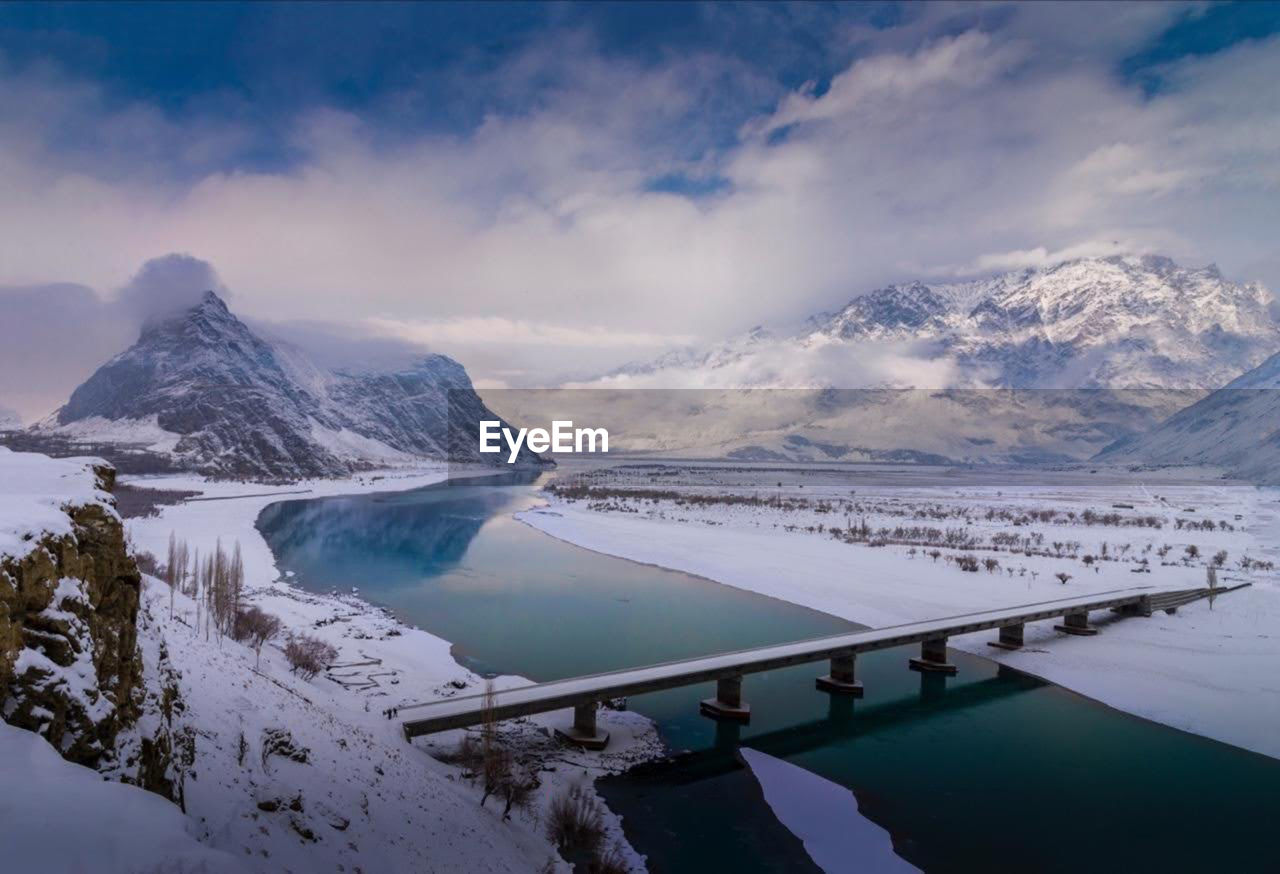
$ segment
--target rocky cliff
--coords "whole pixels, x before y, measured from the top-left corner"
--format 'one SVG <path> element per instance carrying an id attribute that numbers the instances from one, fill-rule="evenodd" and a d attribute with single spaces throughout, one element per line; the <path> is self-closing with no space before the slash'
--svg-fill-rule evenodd
<path id="1" fill-rule="evenodd" d="M 24 546 L 0 557 L 0 710 L 8 723 L 40 733 L 69 760 L 95 767 L 115 749 L 117 734 L 136 720 L 143 697 L 141 661 L 138 650 L 136 624 L 139 605 L 140 574 L 128 552 L 121 522 L 112 509 L 98 500 L 64 505 L 67 527 L 58 531 L 28 532 Z M 96 492 L 110 492 L 115 472 L 104 465 L 89 466 Z"/>

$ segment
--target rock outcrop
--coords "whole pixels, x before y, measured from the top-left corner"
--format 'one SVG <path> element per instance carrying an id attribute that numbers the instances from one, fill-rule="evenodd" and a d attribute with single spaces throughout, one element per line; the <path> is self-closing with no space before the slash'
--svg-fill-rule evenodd
<path id="1" fill-rule="evenodd" d="M 114 751 L 118 733 L 136 720 L 143 697 L 142 666 L 136 637 L 141 575 L 127 549 L 122 523 L 110 508 L 95 502 L 64 507 L 70 522 L 70 532 L 34 535 L 24 555 L 0 555 L 0 711 L 8 723 L 40 733 L 67 759 L 94 767 Z M 98 490 L 109 491 L 116 475 L 110 467 L 94 467 Z"/>

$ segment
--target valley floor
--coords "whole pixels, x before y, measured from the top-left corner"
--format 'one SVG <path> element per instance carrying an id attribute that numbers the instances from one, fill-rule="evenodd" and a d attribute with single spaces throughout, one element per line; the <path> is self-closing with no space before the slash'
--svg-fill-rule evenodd
<path id="1" fill-rule="evenodd" d="M 1273 671 L 1280 645 L 1280 581 L 1267 563 L 1280 559 L 1280 492 L 1199 485 L 1017 487 L 915 485 L 906 488 L 809 481 L 770 489 L 777 503 L 724 500 L 726 496 L 759 494 L 758 483 L 691 471 L 663 476 L 659 496 L 627 495 L 628 490 L 653 488 L 652 475 L 620 471 L 589 482 L 607 487 L 595 496 L 548 493 L 548 506 L 522 514 L 522 520 L 548 534 L 599 552 L 680 570 L 875 626 L 1135 585 L 1201 586 L 1214 553 L 1228 551 L 1217 576 L 1222 586 L 1248 581 L 1252 587 L 1144 620 L 1093 616 L 1103 632 L 1094 638 L 1066 638 L 1044 623 L 1028 628 L 1025 650 L 1003 654 L 986 646 L 987 634 L 954 639 L 951 644 L 1035 674 L 1129 712 L 1279 758 L 1280 693 Z M 446 760 L 462 736 L 458 731 L 407 745 L 386 708 L 483 689 L 483 680 L 456 664 L 447 641 L 403 624 L 353 591 L 311 594 L 284 580 L 254 522 L 264 506 L 281 500 L 415 488 L 445 479 L 444 468 L 275 487 L 171 476 L 130 479 L 128 485 L 201 494 L 125 522 L 135 549 L 163 558 L 171 531 L 201 553 L 238 544 L 244 557 L 250 602 L 281 618 L 286 628 L 322 637 L 340 651 L 334 668 L 308 681 L 291 674 L 278 641 L 263 648 L 260 667 L 249 648 L 195 631 L 195 603 L 147 576 L 140 630 L 149 678 L 176 671 L 197 751 L 184 780 L 191 830 L 204 844 L 243 860 L 249 870 L 517 870 L 565 869 L 545 835 L 545 811 L 556 792 L 664 752 L 652 724 L 637 714 L 601 711 L 613 740 L 605 755 L 569 751 L 551 738 L 550 725 L 569 722 L 568 712 L 503 723 L 504 738 L 542 781 L 532 806 L 504 821 L 497 802 L 480 807 L 480 789 Z M 852 541 L 854 529 L 916 537 L 968 538 L 966 549 Z M 644 862 L 625 844 L 618 819 L 605 811 L 609 838 L 637 870 Z M 960 555 L 997 560 L 993 569 L 961 570 Z M 1148 520 L 1141 525 L 1116 525 L 1112 504 L 1127 505 L 1118 515 Z M 498 686 L 524 683 L 519 677 L 503 677 Z M 289 755 L 305 748 L 305 763 Z"/>
<path id="2" fill-rule="evenodd" d="M 155 577 L 146 577 L 140 632 L 149 678 L 177 670 L 187 723 L 195 733 L 195 757 L 185 779 L 186 809 L 202 842 L 242 859 L 251 871 L 516 871 L 567 870 L 546 836 L 546 810 L 554 794 L 663 751 L 651 722 L 634 713 L 603 711 L 600 718 L 613 738 L 605 755 L 568 750 L 554 739 L 549 726 L 572 721 L 568 712 L 502 723 L 503 740 L 540 782 L 531 807 L 504 821 L 500 801 L 479 805 L 481 789 L 454 766 L 438 760 L 455 751 L 463 732 L 449 732 L 408 745 L 386 710 L 408 703 L 483 691 L 485 681 L 455 663 L 447 641 L 401 623 L 352 592 L 313 595 L 279 578 L 270 550 L 253 525 L 262 506 L 291 497 L 410 489 L 443 480 L 444 469 L 272 488 L 254 484 L 214 483 L 191 477 L 153 477 L 131 480 L 135 487 L 202 492 L 198 499 L 161 507 L 157 515 L 125 520 L 135 549 L 164 558 L 171 531 L 203 554 L 238 543 L 245 559 L 247 601 L 282 619 L 285 629 L 320 637 L 340 652 L 331 669 L 308 681 L 291 674 L 281 647 L 284 635 L 263 648 L 260 665 L 246 646 L 196 630 L 196 604 Z M 605 811 L 607 837 L 636 868 L 644 864 L 625 844 L 618 821 Z M 520 677 L 501 677 L 496 687 L 526 683 Z M 287 749 L 305 749 L 305 761 L 295 761 Z"/>
<path id="3" fill-rule="evenodd" d="M 651 472 L 604 471 L 582 478 L 580 489 L 551 493 L 547 507 L 522 513 L 523 521 L 553 536 L 598 552 L 690 573 L 836 615 L 873 627 L 1140 585 L 1189 588 L 1206 585 L 1207 566 L 1221 549 L 1227 554 L 1215 572 L 1222 587 L 1251 582 L 1248 588 L 1141 620 L 1093 614 L 1100 635 L 1069 638 L 1045 622 L 1027 627 L 1025 649 L 1006 653 L 987 646 L 991 633 L 952 638 L 949 644 L 1046 679 L 1124 711 L 1274 757 L 1280 757 L 1280 690 L 1274 670 L 1280 659 L 1280 579 L 1273 568 L 1280 557 L 1280 489 L 1172 482 L 1020 485 L 862 484 L 855 478 L 789 478 L 775 487 L 724 470 L 669 467 L 656 482 Z M 998 563 L 967 573 L 959 563 L 966 555 Z"/>

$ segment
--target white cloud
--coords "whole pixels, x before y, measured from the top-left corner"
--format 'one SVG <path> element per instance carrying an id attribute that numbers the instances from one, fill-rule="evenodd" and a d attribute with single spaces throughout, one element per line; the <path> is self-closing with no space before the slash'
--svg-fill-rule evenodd
<path id="1" fill-rule="evenodd" d="M 302 318 L 444 346 L 481 377 L 518 385 L 622 362 L 644 347 L 724 334 L 834 306 L 877 285 L 930 272 L 947 275 L 1036 265 L 1075 253 L 1157 250 L 1191 263 L 1217 262 L 1228 275 L 1280 285 L 1272 231 L 1280 224 L 1280 40 L 1258 41 L 1168 67 L 1167 89 L 1152 97 L 1116 77 L 1117 59 L 1158 32 L 1176 11 L 1144 3 L 1105 14 L 1096 7 L 1021 3 L 993 13 L 933 5 L 898 29 L 850 34 L 862 54 L 822 94 L 802 88 L 747 125 L 736 142 L 718 142 L 690 122 L 716 113 L 727 80 L 764 95 L 768 87 L 725 59 L 698 55 L 644 68 L 603 58 L 585 41 L 572 52 L 536 46 L 497 77 L 516 93 L 554 64 L 558 86 L 518 111 L 495 112 L 474 132 L 388 142 L 357 116 L 319 111 L 291 123 L 303 163 L 281 173 L 208 171 L 249 136 L 236 126 L 209 122 L 185 128 L 148 106 L 112 107 L 93 86 L 49 74 L 0 72 L 0 284 L 64 281 L 101 289 L 120 287 L 150 256 L 184 250 L 212 262 L 246 314 L 277 322 Z M 724 177 L 729 185 L 700 201 L 645 189 L 646 180 L 669 173 Z M 69 152 L 54 144 L 70 118 L 95 128 L 95 148 Z M 492 349 L 497 339 L 539 350 L 515 362 Z"/>
<path id="2" fill-rule="evenodd" d="M 614 330 L 601 326 L 579 328 L 546 323 L 524 321 L 492 316 L 430 321 L 411 321 L 374 317 L 365 320 L 365 324 L 376 333 L 429 346 L 448 344 L 468 344 L 510 346 L 581 347 L 632 347 L 651 348 L 694 343 L 696 338 L 690 335 L 645 333 Z"/>

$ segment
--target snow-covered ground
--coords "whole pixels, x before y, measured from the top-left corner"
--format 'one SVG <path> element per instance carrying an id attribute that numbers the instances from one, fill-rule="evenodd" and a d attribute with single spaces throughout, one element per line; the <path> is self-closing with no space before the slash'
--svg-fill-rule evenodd
<path id="1" fill-rule="evenodd" d="M 855 797 L 850 790 L 802 768 L 754 749 L 743 747 L 739 752 L 760 784 L 765 800 L 781 823 L 801 840 L 811 859 L 828 874 L 851 871 L 873 874 L 877 872 L 908 872 L 918 870 L 895 853 L 889 833 L 861 814 Z"/>
<path id="2" fill-rule="evenodd" d="M 154 414 L 143 419 L 107 419 L 98 415 L 62 425 L 57 423 L 56 414 L 52 414 L 37 425 L 41 432 L 91 443 L 116 443 L 136 446 L 158 453 L 172 453 L 183 435 L 165 430 L 158 424 L 158 416 Z"/>
<path id="3" fill-rule="evenodd" d="M 551 495 L 548 507 L 523 512 L 520 519 L 545 532 L 591 550 L 695 574 L 836 615 L 873 627 L 1144 584 L 1172 587 L 1203 587 L 1213 555 L 1225 549 L 1228 557 L 1216 572 L 1220 586 L 1250 581 L 1251 587 L 1165 615 L 1118 621 L 1109 614 L 1091 617 L 1103 632 L 1092 638 L 1067 637 L 1046 622 L 1028 626 L 1025 649 L 1007 654 L 986 646 L 990 633 L 953 638 L 951 645 L 1037 675 L 1131 713 L 1280 758 L 1280 687 L 1275 684 L 1275 666 L 1280 663 L 1280 582 L 1273 567 L 1241 569 L 1240 559 L 1276 563 L 1280 556 L 1280 491 L 1247 487 L 1118 481 L 1096 485 L 865 485 L 787 475 L 788 483 L 762 488 L 721 469 L 653 478 L 652 471 L 605 473 L 582 481 L 601 490 L 575 499 Z M 965 572 L 957 560 L 966 555 L 999 562 L 991 571 Z M 968 548 L 906 544 L 913 539 L 965 542 Z M 662 490 L 682 497 L 625 496 L 634 489 Z M 845 538 L 865 525 L 872 535 L 855 543 Z M 726 494 L 765 500 L 724 503 Z M 1055 574 L 1071 575 L 1064 585 Z"/>
<path id="4" fill-rule="evenodd" d="M 1040 675 L 1131 712 L 1279 757 L 1280 692 L 1271 681 L 1280 648 L 1280 590 L 1274 569 L 1240 569 L 1239 559 L 1276 562 L 1280 492 L 1206 486 L 1101 487 L 857 487 L 813 482 L 769 490 L 778 501 L 722 504 L 715 497 L 744 491 L 728 472 L 713 484 L 664 479 L 662 488 L 702 495 L 706 501 L 552 498 L 549 507 L 522 514 L 531 526 L 597 551 L 690 572 L 873 625 L 1141 584 L 1202 586 L 1211 555 L 1227 550 L 1219 583 L 1252 582 L 1252 588 L 1145 620 L 1094 617 L 1104 630 L 1095 638 L 1063 638 L 1046 623 L 1028 629 L 1027 649 L 1007 655 L 988 649 L 983 635 L 954 639 L 953 644 Z M 480 789 L 444 760 L 457 747 L 461 731 L 407 743 L 384 711 L 411 702 L 478 691 L 484 682 L 454 662 L 448 642 L 402 623 L 351 593 L 321 595 L 302 591 L 283 580 L 254 522 L 264 506 L 278 500 L 418 488 L 446 478 L 442 467 L 274 487 L 173 476 L 131 478 L 131 486 L 201 494 L 125 524 L 134 549 L 164 559 L 171 531 L 202 553 L 239 544 L 245 561 L 248 601 L 281 618 L 286 629 L 326 639 L 340 652 L 334 667 L 309 681 L 290 673 L 278 640 L 264 647 L 260 664 L 247 646 L 195 631 L 195 603 L 154 577 L 145 577 L 140 634 L 149 685 L 175 681 L 184 701 L 177 721 L 194 739 L 194 757 L 183 766 L 188 833 L 255 870 L 538 870 L 548 863 L 563 868 L 545 834 L 545 809 L 556 792 L 661 752 L 653 725 L 637 714 L 601 711 L 613 739 L 606 755 L 581 753 L 559 746 L 549 728 L 570 721 L 568 712 L 503 723 L 504 738 L 542 781 L 532 806 L 504 821 L 496 801 L 480 807 Z M 0 535 L 21 546 L 27 528 L 62 531 L 64 503 L 106 500 L 101 491 L 84 489 L 86 459 L 15 464 L 0 449 L 0 479 L 7 497 Z M 847 532 L 923 528 L 969 539 L 971 549 L 848 542 Z M 753 761 L 767 798 L 784 824 L 794 812 L 792 782 Z M 963 572 L 954 560 L 964 553 L 1000 562 L 992 571 Z M 606 813 L 607 841 L 622 843 L 633 868 L 643 863 L 624 843 L 618 818 Z M 152 707 L 134 730 L 139 738 L 152 732 L 159 717 Z M 825 838 L 800 835 L 818 859 Z M 526 681 L 508 676 L 498 687 Z"/>
<path id="5" fill-rule="evenodd" d="M 69 505 L 98 504 L 110 509 L 110 496 L 96 487 L 92 465 L 102 464 L 101 460 L 85 458 L 55 459 L 32 453 L 18 453 L 0 445 L 0 536 L 0 555 L 23 556 L 46 534 L 61 536 L 71 532 L 72 524 L 63 508 Z"/>
<path id="6" fill-rule="evenodd" d="M 196 727 L 196 758 L 186 785 L 187 808 L 207 844 L 243 855 L 255 869 L 397 871 L 535 871 L 549 863 L 563 868 L 545 834 L 545 810 L 552 797 L 571 783 L 618 771 L 662 751 L 652 723 L 635 713 L 601 711 L 600 720 L 612 736 L 606 754 L 581 753 L 561 746 L 552 735 L 551 726 L 571 723 L 571 712 L 555 713 L 502 724 L 503 738 L 536 773 L 541 784 L 531 808 L 503 821 L 499 802 L 480 807 L 480 788 L 465 780 L 460 769 L 431 757 L 455 752 L 463 732 L 449 732 L 408 744 L 386 710 L 412 702 L 480 691 L 484 681 L 455 663 L 447 641 L 406 625 L 351 593 L 323 595 L 305 592 L 280 579 L 270 550 L 253 524 L 261 508 L 274 501 L 313 496 L 410 489 L 445 479 L 445 468 L 364 475 L 350 480 L 305 482 L 286 487 L 210 482 L 191 476 L 138 477 L 129 482 L 144 488 L 202 491 L 200 498 L 161 508 L 158 515 L 125 520 L 134 548 L 165 558 L 170 531 L 202 552 L 239 543 L 244 558 L 249 602 L 280 618 L 287 629 L 319 637 L 339 649 L 335 667 L 308 682 L 290 674 L 279 640 L 263 648 L 260 669 L 248 647 L 194 632 L 196 604 L 177 593 L 171 618 L 169 586 L 147 577 L 141 631 L 151 676 L 162 661 L 179 671 L 187 722 Z M 306 764 L 262 753 L 270 732 L 288 730 L 294 745 L 309 750 Z M 618 843 L 635 868 L 643 863 L 625 844 L 618 819 L 606 812 L 607 842 Z M 528 682 L 518 677 L 501 677 L 497 688 Z"/>
<path id="7" fill-rule="evenodd" d="M 194 825 L 177 807 L 159 796 L 136 787 L 104 780 L 96 771 L 64 760 L 42 736 L 0 722 L 0 823 L 3 830 L 4 866 L 10 871 L 111 871 L 221 874 L 249 870 L 233 855 L 204 846 L 193 837 Z"/>

